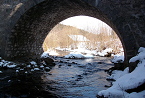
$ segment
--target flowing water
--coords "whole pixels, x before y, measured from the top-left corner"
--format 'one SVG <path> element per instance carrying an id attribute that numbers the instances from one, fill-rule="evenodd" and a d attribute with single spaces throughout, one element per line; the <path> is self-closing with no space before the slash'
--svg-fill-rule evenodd
<path id="1" fill-rule="evenodd" d="M 56 62 L 56 66 L 54 66 L 50 72 L 42 75 L 43 80 L 47 86 L 45 86 L 45 90 L 46 90 L 53 93 L 65 98 L 96 98 L 96 94 L 101 90 L 107 89 L 107 88 L 103 86 L 108 85 L 110 85 L 110 82 L 106 80 L 106 77 L 109 76 L 105 71 L 107 69 L 108 69 L 114 65 L 110 62 L 110 58 L 102 57 L 96 57 L 93 59 L 68 59 L 56 58 L 62 61 L 61 62 Z M 47 87 L 48 85 L 48 89 Z"/>
<path id="2" fill-rule="evenodd" d="M 3 72 L 0 76 L 0 98 L 56 98 L 60 97 L 67 98 L 96 98 L 96 94 L 101 90 L 104 90 L 108 88 L 104 86 L 106 85 L 110 85 L 112 83 L 108 81 L 107 82 L 106 77 L 109 76 L 104 70 L 108 69 L 114 65 L 110 62 L 112 58 L 102 57 L 96 57 L 92 59 L 65 59 L 60 57 L 56 57 L 55 60 L 55 64 L 50 71 L 46 71 L 42 70 L 38 71 L 33 71 L 35 72 L 28 71 L 27 67 L 24 71 L 20 71 L 19 73 L 16 73 L 15 69 L 3 69 L 2 68 Z M 26 69 L 28 73 L 25 73 Z"/>

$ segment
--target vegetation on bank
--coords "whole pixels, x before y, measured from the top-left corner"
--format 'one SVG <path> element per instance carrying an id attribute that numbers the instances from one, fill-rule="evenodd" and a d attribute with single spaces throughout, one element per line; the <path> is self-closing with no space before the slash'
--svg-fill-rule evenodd
<path id="1" fill-rule="evenodd" d="M 80 42 L 76 40 L 71 39 L 69 36 L 72 35 L 81 35 L 89 40 L 90 41 L 85 41 L 85 48 L 90 50 L 94 50 L 101 51 L 107 48 L 112 48 L 115 53 L 116 53 L 120 52 L 120 48 L 122 48 L 122 42 L 121 44 L 120 40 L 117 35 L 112 29 L 109 32 L 108 29 L 104 27 L 100 27 L 100 29 L 94 33 L 89 32 L 76 28 L 77 27 L 68 26 L 61 24 L 57 24 L 49 33 L 46 38 L 43 44 L 43 50 L 46 51 L 47 51 L 48 47 L 50 49 L 58 48 L 56 47 L 65 48 L 72 48 L 72 45 L 76 47 L 74 48 L 78 48 L 78 45 Z M 92 31 L 94 32 L 93 29 Z"/>

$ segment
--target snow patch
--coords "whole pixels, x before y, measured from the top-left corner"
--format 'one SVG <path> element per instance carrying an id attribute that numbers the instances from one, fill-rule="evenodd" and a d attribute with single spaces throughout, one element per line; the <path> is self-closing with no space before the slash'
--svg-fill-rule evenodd
<path id="1" fill-rule="evenodd" d="M 145 75 L 144 77 L 145 71 L 145 48 L 141 47 L 138 52 L 141 52 L 138 55 L 132 58 L 131 58 L 129 62 L 136 62 L 134 61 L 138 60 L 140 61 L 135 69 L 135 70 L 130 73 L 127 73 L 128 69 L 125 69 L 123 73 L 122 71 L 122 74 L 117 75 L 117 71 L 116 73 L 116 77 L 115 76 L 113 77 L 112 75 L 112 78 L 116 78 L 116 81 L 114 83 L 113 81 L 113 86 L 107 89 L 108 90 L 103 90 L 98 93 L 99 96 L 102 96 L 110 98 L 144 98 L 145 96 L 145 90 L 141 92 L 137 93 L 136 92 L 128 93 L 124 90 L 132 89 L 136 88 L 144 83 L 145 83 Z"/>
<path id="2" fill-rule="evenodd" d="M 84 55 L 75 53 L 71 53 L 68 55 L 64 56 L 64 58 L 65 58 L 78 59 L 84 59 L 86 57 Z"/>
<path id="3" fill-rule="evenodd" d="M 18 65 L 7 65 L 8 68 L 14 68 Z"/>
<path id="4" fill-rule="evenodd" d="M 129 60 L 129 64 L 130 62 L 134 62 L 138 60 L 140 61 L 140 62 L 145 59 L 145 48 L 141 47 L 140 47 L 138 51 L 139 52 L 141 52 L 134 57 Z"/>
<path id="5" fill-rule="evenodd" d="M 34 68 L 34 70 L 39 71 L 41 69 L 37 68 Z"/>
<path id="6" fill-rule="evenodd" d="M 43 55 L 42 53 L 41 58 L 48 58 L 49 57 L 49 53 L 47 52 L 43 52 Z"/>
<path id="7" fill-rule="evenodd" d="M 124 75 L 129 73 L 129 67 L 128 67 L 123 71 L 116 70 L 112 71 L 112 75 L 108 77 L 107 78 L 107 79 L 111 79 L 116 80 L 122 76 L 124 76 Z"/>
<path id="8" fill-rule="evenodd" d="M 120 56 L 118 55 L 114 55 L 112 61 L 112 63 L 123 63 L 124 61 L 124 55 Z"/>
<path id="9" fill-rule="evenodd" d="M 104 56 L 108 54 L 108 53 L 112 53 L 113 51 L 113 49 L 111 48 L 107 48 L 101 52 L 98 52 L 99 57 L 100 56 Z"/>

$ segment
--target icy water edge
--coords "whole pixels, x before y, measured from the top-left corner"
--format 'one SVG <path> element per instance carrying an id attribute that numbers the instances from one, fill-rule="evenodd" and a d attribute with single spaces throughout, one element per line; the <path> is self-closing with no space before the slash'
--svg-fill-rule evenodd
<path id="1" fill-rule="evenodd" d="M 110 86 L 111 82 L 106 80 L 106 77 L 109 76 L 104 70 L 108 69 L 114 65 L 111 62 L 111 58 L 103 57 L 96 57 L 93 59 L 65 59 L 60 57 L 56 57 L 58 58 L 55 58 L 55 63 L 56 65 L 49 71 L 43 71 L 43 69 L 39 71 L 29 72 L 26 75 L 25 71 L 20 71 L 22 72 L 16 73 L 14 69 L 9 69 L 3 70 L 3 74 L 0 74 L 0 94 L 1 98 L 62 98 L 96 98 L 96 94 L 101 90 L 104 90 L 108 88 L 104 86 L 109 84 Z"/>

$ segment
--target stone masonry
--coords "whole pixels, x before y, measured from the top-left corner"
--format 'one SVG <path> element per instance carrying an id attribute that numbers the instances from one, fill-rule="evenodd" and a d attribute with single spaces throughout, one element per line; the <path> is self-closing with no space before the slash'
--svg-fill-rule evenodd
<path id="1" fill-rule="evenodd" d="M 116 33 L 119 37 L 123 45 L 125 52 L 125 63 L 127 64 L 130 58 L 136 55 L 139 47 L 145 47 L 145 1 L 143 0 L 3 0 L 1 1 L 0 2 L 0 46 L 1 44 L 0 51 L 0 56 L 6 59 L 11 60 L 35 58 L 39 58 L 41 53 L 43 52 L 42 48 L 42 44 L 45 38 L 51 29 L 57 24 L 63 20 L 68 18 L 71 17 L 81 15 L 90 16 L 101 20 L 106 23 L 115 30 Z"/>

